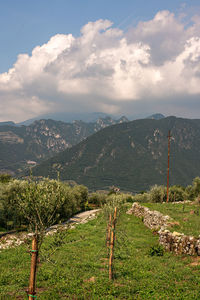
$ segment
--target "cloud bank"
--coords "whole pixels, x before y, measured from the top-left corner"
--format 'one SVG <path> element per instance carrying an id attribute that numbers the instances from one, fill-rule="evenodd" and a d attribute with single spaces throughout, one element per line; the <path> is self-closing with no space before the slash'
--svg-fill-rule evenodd
<path id="1" fill-rule="evenodd" d="M 110 20 L 99 20 L 86 24 L 81 30 L 80 37 L 75 37 L 70 34 L 58 34 L 54 36 L 45 44 L 34 48 L 31 55 L 25 54 L 20 54 L 12 68 L 5 73 L 0 74 L 0 121 L 10 120 L 19 121 L 55 111 L 99 111 L 117 114 L 133 114 L 147 111 L 156 112 L 160 111 L 167 114 L 177 114 L 196 118 L 200 108 L 200 20 L 198 16 L 193 17 L 189 24 L 184 24 L 183 20 L 168 11 L 159 11 L 152 20 L 141 22 L 135 27 L 126 32 L 114 27 Z"/>

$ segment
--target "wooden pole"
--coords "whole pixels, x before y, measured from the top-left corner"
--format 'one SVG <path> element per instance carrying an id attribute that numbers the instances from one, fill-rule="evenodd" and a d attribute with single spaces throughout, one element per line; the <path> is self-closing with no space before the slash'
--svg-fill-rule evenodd
<path id="1" fill-rule="evenodd" d="M 30 277 L 29 281 L 28 298 L 29 300 L 33 300 L 36 293 L 35 291 L 36 281 L 36 270 L 37 266 L 38 250 L 38 242 L 37 237 L 35 234 L 32 241 L 32 247 L 31 254 L 32 252 L 31 263 Z"/>
<path id="2" fill-rule="evenodd" d="M 115 234 L 115 230 L 117 215 L 117 207 L 115 207 L 113 219 L 112 224 L 111 231 L 110 248 L 109 266 L 109 279 L 112 280 L 113 278 L 113 265 L 114 249 Z"/>
<path id="3" fill-rule="evenodd" d="M 110 213 L 109 218 L 109 220 L 107 228 L 107 233 L 106 242 L 108 253 L 108 257 L 109 255 L 110 242 L 111 236 L 111 225 L 112 217 Z"/>
<path id="4" fill-rule="evenodd" d="M 168 203 L 169 199 L 169 170 L 170 156 L 170 142 L 171 134 L 170 136 L 170 131 L 169 129 L 168 136 L 168 162 L 167 177 L 167 198 L 166 202 Z"/>

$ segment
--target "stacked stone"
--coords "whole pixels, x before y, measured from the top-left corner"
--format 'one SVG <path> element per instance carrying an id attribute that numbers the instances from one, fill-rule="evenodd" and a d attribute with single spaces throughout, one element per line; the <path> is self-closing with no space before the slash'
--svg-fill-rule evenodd
<path id="1" fill-rule="evenodd" d="M 177 201 L 171 202 L 169 203 L 176 204 L 181 204 L 192 203 L 192 201 L 188 200 L 184 200 L 186 201 Z"/>
<path id="2" fill-rule="evenodd" d="M 127 213 L 132 214 L 143 219 L 144 225 L 151 229 L 157 230 L 160 229 L 158 232 L 159 236 L 159 242 L 166 250 L 174 252 L 177 254 L 200 255 L 200 235 L 198 239 L 192 236 L 187 236 L 182 233 L 177 232 L 173 232 L 173 233 L 166 229 L 170 224 L 173 220 L 169 216 L 165 216 L 157 211 L 152 211 L 147 208 L 142 206 L 135 202 L 132 207 Z"/>
<path id="3" fill-rule="evenodd" d="M 157 211 L 152 211 L 148 208 L 139 205 L 139 203 L 135 202 L 134 204 L 133 202 L 132 208 L 126 213 L 130 214 L 134 214 L 134 215 L 143 219 L 144 225 L 151 229 L 159 230 L 162 226 L 163 229 L 167 227 L 169 222 L 173 220 L 168 216 L 167 215 L 165 216 L 159 212 Z"/>
<path id="4" fill-rule="evenodd" d="M 172 233 L 168 230 L 160 230 L 159 233 L 159 243 L 164 246 L 165 249 L 169 251 L 175 252 L 177 254 L 200 255 L 200 239 L 198 239 L 192 236 L 187 236 L 182 233 L 174 232 Z"/>
<path id="5" fill-rule="evenodd" d="M 133 214 L 138 217 L 142 218 L 144 215 L 144 213 L 146 209 L 148 210 L 148 208 L 147 208 L 143 206 L 139 205 L 139 203 L 135 202 L 134 202 L 130 210 L 127 211 L 127 214 Z"/>

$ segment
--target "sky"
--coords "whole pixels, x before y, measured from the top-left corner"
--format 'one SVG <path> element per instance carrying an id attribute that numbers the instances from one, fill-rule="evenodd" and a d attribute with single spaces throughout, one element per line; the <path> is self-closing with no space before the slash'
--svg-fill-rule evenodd
<path id="1" fill-rule="evenodd" d="M 0 0 L 0 121 L 11 121 L 19 122 L 45 114 L 56 112 L 103 112 L 116 115 L 134 116 L 139 115 L 147 115 L 160 112 L 166 115 L 174 115 L 191 118 L 199 118 L 200 108 L 200 4 L 199 0 L 190 0 L 186 1 L 174 0 L 163 1 L 153 0 L 123 0 L 83 0 L 16 0 Z"/>

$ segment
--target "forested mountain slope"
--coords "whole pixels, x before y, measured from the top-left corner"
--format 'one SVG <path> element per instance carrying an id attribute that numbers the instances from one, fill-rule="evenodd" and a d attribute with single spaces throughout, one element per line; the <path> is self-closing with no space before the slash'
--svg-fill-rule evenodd
<path id="1" fill-rule="evenodd" d="M 82 183 L 86 185 L 91 189 L 105 189 L 112 185 L 116 185 L 125 190 L 136 191 L 144 190 L 155 184 L 166 184 L 167 171 L 168 131 L 171 130 L 171 147 L 170 170 L 170 184 L 189 185 L 194 177 L 200 175 L 200 120 L 194 120 L 172 117 L 168 117 L 159 120 L 143 119 L 111 126 L 104 129 L 89 137 L 77 145 L 44 162 L 40 165 L 33 169 L 35 175 L 49 176 L 55 178 L 59 170 L 61 179 L 66 180 L 74 180 L 78 183 Z"/>
<path id="2" fill-rule="evenodd" d="M 72 123 L 68 123 L 52 120 L 39 120 L 28 126 L 17 126 L 13 123 L 9 122 L 0 125 L 0 172 L 8 172 L 14 175 L 18 174 L 22 171 L 30 166 L 40 162 L 68 148 L 69 148 L 83 140 L 90 135 L 109 125 L 128 121 L 124 116 L 118 120 L 114 120 L 109 117 L 98 119 L 96 122 L 88 123 L 81 121 L 75 121 Z"/>

